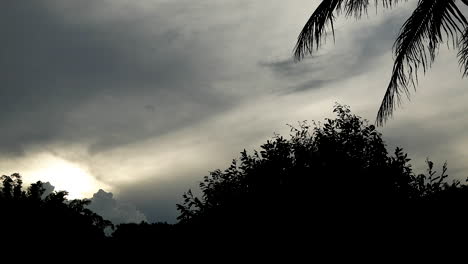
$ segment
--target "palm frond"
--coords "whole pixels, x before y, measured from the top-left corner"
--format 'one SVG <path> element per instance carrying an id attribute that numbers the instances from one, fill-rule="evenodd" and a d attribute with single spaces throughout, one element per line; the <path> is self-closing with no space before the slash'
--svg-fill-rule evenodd
<path id="1" fill-rule="evenodd" d="M 465 77 L 468 76 L 468 28 L 466 28 L 459 42 L 460 48 L 458 55 L 459 57 L 459 62 L 461 66 L 463 72 L 463 76 Z"/>
<path id="2" fill-rule="evenodd" d="M 345 12 L 347 16 L 349 16 L 353 15 L 357 18 L 361 18 L 362 14 L 366 13 L 371 1 L 369 0 L 347 0 L 344 6 Z M 383 8 L 391 8 L 397 5 L 398 3 L 402 2 L 406 2 L 409 0 L 373 0 L 374 4 L 376 8 L 378 7 L 380 3 Z"/>
<path id="3" fill-rule="evenodd" d="M 386 8 L 390 8 L 394 6 L 400 2 L 406 1 L 405 2 L 409 0 L 375 0 L 376 4 L 378 4 L 378 2 L 381 2 L 382 6 Z"/>
<path id="4" fill-rule="evenodd" d="M 346 14 L 346 16 L 353 16 L 353 15 L 357 18 L 361 18 L 362 14 L 367 13 L 367 10 L 370 3 L 370 0 L 348 0 L 345 5 L 344 7 L 344 11 Z"/>
<path id="5" fill-rule="evenodd" d="M 294 48 L 294 56 L 296 60 L 302 60 L 307 54 L 312 54 L 314 50 L 319 48 L 323 40 L 327 34 L 327 26 L 329 25 L 334 38 L 334 25 L 335 17 L 334 13 L 338 14 L 342 11 L 347 17 L 352 16 L 359 18 L 365 13 L 366 13 L 371 1 L 369 0 L 322 0 L 322 1 L 313 13 L 303 28 L 300 34 L 299 34 L 297 42 Z M 374 0 L 376 7 L 380 2 L 384 8 L 390 8 L 396 4 L 408 0 Z"/>
<path id="6" fill-rule="evenodd" d="M 327 34 L 326 27 L 329 23 L 334 36 L 334 29 L 333 25 L 335 17 L 333 13 L 340 8 L 342 3 L 347 0 L 323 0 L 316 9 L 311 16 L 303 28 L 301 32 L 298 37 L 296 45 L 294 49 L 294 56 L 297 61 L 301 59 L 307 54 L 311 54 L 315 48 L 313 47 L 318 48 L 321 44 L 322 37 L 323 37 Z"/>
<path id="7" fill-rule="evenodd" d="M 377 115 L 376 123 L 381 126 L 392 115 L 397 103 L 399 105 L 401 101 L 401 94 L 404 93 L 409 97 L 409 86 L 416 88 L 418 69 L 422 67 L 424 74 L 431 65 L 434 60 L 440 44 L 444 41 L 444 37 L 451 38 L 455 46 L 459 35 L 468 24 L 468 22 L 456 5 L 454 0 L 419 0 L 418 6 L 411 16 L 404 24 L 394 45 L 395 60 L 392 73 L 391 79 Z"/>

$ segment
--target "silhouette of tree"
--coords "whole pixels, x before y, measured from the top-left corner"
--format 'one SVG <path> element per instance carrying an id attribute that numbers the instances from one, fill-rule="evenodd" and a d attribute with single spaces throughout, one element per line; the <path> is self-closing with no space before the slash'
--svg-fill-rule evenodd
<path id="1" fill-rule="evenodd" d="M 114 246 L 124 248 L 137 248 L 139 249 L 151 247 L 152 248 L 156 247 L 162 249 L 177 248 L 181 236 L 177 225 L 169 224 L 164 222 L 152 223 L 142 222 L 140 223 L 126 223 L 117 225 L 115 230 L 112 235 Z"/>
<path id="2" fill-rule="evenodd" d="M 399 147 L 391 156 L 387 151 L 381 134 L 365 120 L 351 113 L 348 106 L 336 105 L 334 111 L 337 115 L 336 119 L 326 119 L 324 123 L 300 123 L 299 128 L 292 127 L 289 140 L 277 135 L 251 154 L 243 151 L 238 161 L 234 160 L 229 168 L 223 171 L 215 170 L 200 183 L 201 198 L 189 190 L 183 195 L 183 203 L 177 204 L 179 224 L 202 236 L 212 235 L 218 239 L 229 237 L 270 238 L 276 241 L 285 236 L 290 238 L 283 241 L 297 241 L 289 236 L 300 236 L 307 241 L 311 239 L 323 241 L 338 240 L 356 236 L 382 239 L 409 236 L 416 234 L 418 239 L 426 236 L 423 231 L 430 230 L 435 223 L 443 226 L 458 217 L 457 221 L 468 220 L 465 211 L 459 209 L 468 201 L 468 193 L 465 185 L 461 185 L 459 181 L 447 182 L 446 163 L 440 176 L 433 169 L 433 163 L 428 161 L 428 174 L 413 174 L 408 155 Z"/>
<path id="3" fill-rule="evenodd" d="M 67 192 L 65 191 L 53 192 L 44 197 L 45 189 L 41 181 L 31 184 L 26 191 L 23 189 L 21 177 L 17 172 L 9 176 L 5 175 L 1 176 L 2 186 L 0 190 L 0 225 L 2 228 L 1 242 L 12 244 L 16 242 L 20 242 L 24 245 L 38 247 L 42 245 L 46 245 L 50 247 L 66 246 L 78 245 L 85 242 L 89 245 L 105 240 L 104 229 L 112 226 L 111 222 L 104 219 L 95 213 L 86 208 L 85 205 L 89 204 L 91 200 L 66 200 Z"/>
<path id="4" fill-rule="evenodd" d="M 464 76 L 468 75 L 468 21 L 460 10 L 458 5 L 468 5 L 468 0 L 418 0 L 418 5 L 412 14 L 402 26 L 393 48 L 395 60 L 389 84 L 378 112 L 376 121 L 380 126 L 391 116 L 395 108 L 396 104 L 400 104 L 402 93 L 409 97 L 409 86 L 416 87 L 417 75 L 420 68 L 425 72 L 432 64 L 437 54 L 440 44 L 446 41 L 459 49 L 459 61 L 464 72 Z M 371 1 L 367 0 L 322 0 L 305 25 L 300 34 L 296 45 L 294 55 L 297 60 L 301 59 L 307 54 L 311 54 L 321 45 L 322 41 L 327 34 L 327 25 L 330 25 L 331 31 L 334 36 L 334 26 L 335 14 L 343 14 L 348 17 L 361 18 L 362 14 L 366 14 Z M 385 8 L 389 8 L 401 2 L 407 2 L 400 0 L 376 0 L 375 5 L 381 4 Z"/>

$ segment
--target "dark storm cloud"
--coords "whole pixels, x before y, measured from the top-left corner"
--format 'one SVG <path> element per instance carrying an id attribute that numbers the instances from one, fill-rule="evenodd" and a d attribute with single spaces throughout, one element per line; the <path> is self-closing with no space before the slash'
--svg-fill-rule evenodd
<path id="1" fill-rule="evenodd" d="M 151 21 L 158 30 L 149 37 L 139 30 L 139 20 L 135 22 L 122 20 L 111 23 L 71 23 L 51 10 L 50 1 L 6 1 L 0 10 L 0 25 L 2 29 L 0 59 L 0 95 L 2 99 L 0 146 L 4 152 L 19 153 L 29 145 L 49 143 L 53 141 L 77 141 L 93 139 L 92 151 L 96 152 L 119 144 L 129 143 L 134 140 L 165 133 L 175 128 L 199 121 L 212 113 L 229 107 L 230 100 L 209 91 L 210 80 L 199 65 L 210 64 L 209 58 L 203 58 L 208 52 L 192 37 L 182 36 L 177 27 L 170 27 L 160 23 L 159 14 Z M 97 113 L 75 114 L 83 108 L 87 108 L 92 101 Z M 146 120 L 153 120 L 154 125 L 149 128 L 138 126 Z M 178 41 L 184 43 L 191 41 L 191 50 L 174 43 Z M 130 103 L 122 103 L 127 96 L 136 98 Z"/>

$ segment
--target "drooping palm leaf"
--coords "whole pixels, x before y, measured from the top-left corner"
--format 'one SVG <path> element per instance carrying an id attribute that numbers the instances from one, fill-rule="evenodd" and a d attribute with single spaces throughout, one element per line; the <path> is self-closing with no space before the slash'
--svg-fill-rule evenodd
<path id="1" fill-rule="evenodd" d="M 455 4 L 455 0 L 420 0 L 416 9 L 411 16 L 404 24 L 394 45 L 395 60 L 391 79 L 377 115 L 377 124 L 382 125 L 392 114 L 396 104 L 400 103 L 402 92 L 409 96 L 409 86 L 416 87 L 418 69 L 422 68 L 425 73 L 429 66 L 430 68 L 440 44 L 445 37 L 452 38 L 455 44 L 459 34 L 468 24 L 468 22 Z"/>
<path id="2" fill-rule="evenodd" d="M 466 28 L 459 42 L 460 48 L 458 55 L 459 57 L 459 62 L 461 66 L 463 73 L 464 77 L 468 76 L 468 28 Z"/>
<path id="3" fill-rule="evenodd" d="M 322 1 L 313 13 L 303 28 L 298 37 L 298 39 L 294 49 L 294 56 L 296 60 L 300 60 L 308 54 L 312 54 L 315 49 L 319 48 L 323 40 L 327 34 L 327 25 L 330 25 L 331 31 L 334 37 L 334 23 L 335 17 L 334 13 L 344 12 L 346 16 L 353 16 L 360 18 L 364 12 L 366 13 L 371 1 L 369 0 L 322 0 Z M 373 0 L 376 6 L 380 3 L 384 8 L 389 8 L 400 2 L 408 0 Z"/>
<path id="4" fill-rule="evenodd" d="M 314 49 L 314 45 L 316 49 L 320 46 L 322 38 L 327 34 L 326 27 L 329 23 L 333 34 L 334 34 L 334 29 L 333 25 L 335 17 L 333 13 L 339 9 L 341 5 L 345 0 L 323 0 L 311 16 L 305 25 L 300 34 L 298 38 L 294 53 L 295 58 L 298 60 L 302 59 L 306 54 L 311 54 Z"/>
<path id="5" fill-rule="evenodd" d="M 417 8 L 411 16 L 404 24 L 394 45 L 395 62 L 390 82 L 378 112 L 376 123 L 382 125 L 392 114 L 396 106 L 400 102 L 402 93 L 409 95 L 409 86 L 416 86 L 418 69 L 422 68 L 424 72 L 431 66 L 439 46 L 446 38 L 452 41 L 454 46 L 460 45 L 461 49 L 459 53 L 460 62 L 464 70 L 464 74 L 468 76 L 468 32 L 467 28 L 468 22 L 455 4 L 456 0 L 418 0 Z M 334 36 L 334 24 L 335 14 L 342 12 L 347 16 L 354 16 L 359 19 L 367 10 L 370 4 L 370 0 L 323 0 L 309 19 L 300 34 L 294 52 L 295 60 L 301 60 L 305 55 L 313 53 L 321 44 L 327 33 L 327 25 L 329 25 Z M 399 3 L 408 0 L 374 0 L 376 7 L 380 4 L 385 8 L 389 8 Z M 458 39 L 460 32 L 464 32 L 460 42 Z M 461 0 L 467 6 L 468 0 Z"/>
<path id="6" fill-rule="evenodd" d="M 356 18 L 360 18 L 364 12 L 365 13 L 366 13 L 370 2 L 369 0 L 355 0 L 351 1 L 347 0 L 345 6 L 345 12 L 347 16 L 352 16 L 353 14 Z"/>

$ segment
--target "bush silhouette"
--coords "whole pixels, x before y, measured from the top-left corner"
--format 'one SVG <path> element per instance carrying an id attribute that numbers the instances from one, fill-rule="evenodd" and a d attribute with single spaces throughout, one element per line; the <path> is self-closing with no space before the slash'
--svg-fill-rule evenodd
<path id="1" fill-rule="evenodd" d="M 365 120 L 353 114 L 347 106 L 335 105 L 336 119 L 326 119 L 324 123 L 301 123 L 298 128 L 292 127 L 289 140 L 278 135 L 261 146 L 261 150 L 249 155 L 244 149 L 238 161 L 234 160 L 229 168 L 223 171 L 215 170 L 200 183 L 201 197 L 197 196 L 190 190 L 183 195 L 183 203 L 177 205 L 179 212 L 179 224 L 204 235 L 212 235 L 218 238 L 230 238 L 248 237 L 254 240 L 270 238 L 285 241 L 292 236 L 315 241 L 339 241 L 358 236 L 381 240 L 398 237 L 411 237 L 423 239 L 435 225 L 442 227 L 456 221 L 468 220 L 464 208 L 468 195 L 466 186 L 457 181 L 447 182 L 446 163 L 438 176 L 433 169 L 433 163 L 427 160 L 428 174 L 414 174 L 407 155 L 401 148 L 397 148 L 392 155 L 388 153 L 381 134 Z"/>
<path id="2" fill-rule="evenodd" d="M 111 223 L 85 207 L 91 201 L 86 199 L 82 200 L 73 200 L 69 201 L 66 199 L 67 191 L 53 192 L 44 197 L 45 189 L 41 181 L 31 184 L 25 192 L 22 187 L 22 180 L 20 174 L 16 173 L 9 176 L 5 175 L 1 176 L 2 186 L 0 190 L 0 225 L 2 229 L 1 242 L 11 244 L 18 242 L 23 246 L 39 248 L 42 244 L 50 247 L 78 245 L 82 243 L 89 245 L 105 241 L 104 230 L 107 227 L 112 227 Z"/>

